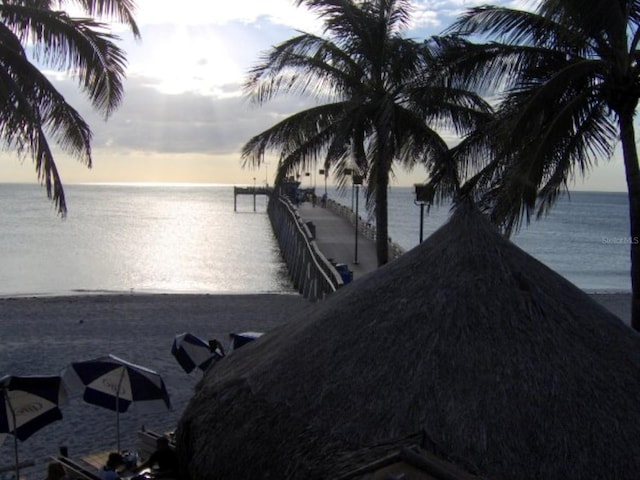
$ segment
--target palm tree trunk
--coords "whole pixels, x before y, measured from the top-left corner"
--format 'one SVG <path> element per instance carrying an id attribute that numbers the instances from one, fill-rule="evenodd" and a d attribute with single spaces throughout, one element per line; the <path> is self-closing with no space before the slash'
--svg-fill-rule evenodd
<path id="1" fill-rule="evenodd" d="M 633 110 L 626 109 L 619 113 L 619 119 L 621 139 L 628 192 L 630 224 L 631 276 L 632 295 L 631 314 L 631 325 L 636 330 L 640 330 L 640 171 L 638 163 L 638 154 L 635 142 L 635 135 L 633 123 Z"/>
<path id="2" fill-rule="evenodd" d="M 388 192 L 389 174 L 387 169 L 381 168 L 377 170 L 377 182 L 375 194 L 376 233 L 376 248 L 378 267 L 388 263 Z"/>

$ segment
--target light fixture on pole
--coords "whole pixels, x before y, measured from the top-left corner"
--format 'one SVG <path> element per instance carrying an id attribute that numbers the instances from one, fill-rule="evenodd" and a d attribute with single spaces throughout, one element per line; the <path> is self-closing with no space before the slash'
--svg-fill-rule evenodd
<path id="1" fill-rule="evenodd" d="M 355 237 L 354 260 L 354 264 L 358 265 L 358 233 L 359 221 L 358 210 L 359 188 L 362 184 L 363 176 L 355 174 L 352 176 L 353 182 L 355 202 Z"/>
<path id="2" fill-rule="evenodd" d="M 426 184 L 415 184 L 415 198 L 414 203 L 420 207 L 420 220 L 419 243 L 422 243 L 423 239 L 424 210 L 426 204 L 428 210 L 433 202 L 435 192 L 434 188 L 430 185 Z"/>

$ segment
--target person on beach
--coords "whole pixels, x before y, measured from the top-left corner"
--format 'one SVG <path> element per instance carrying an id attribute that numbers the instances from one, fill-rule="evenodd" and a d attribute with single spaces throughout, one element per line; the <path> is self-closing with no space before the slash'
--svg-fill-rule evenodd
<path id="1" fill-rule="evenodd" d="M 102 480 L 120 480 L 120 476 L 118 472 L 119 468 L 123 467 L 124 463 L 124 458 L 118 453 L 114 452 L 109 454 L 106 465 L 99 470 L 99 475 Z"/>
<path id="2" fill-rule="evenodd" d="M 134 471 L 139 472 L 148 468 L 152 468 L 152 474 L 154 479 L 175 479 L 179 478 L 179 464 L 177 455 L 171 447 L 167 437 L 162 436 L 157 439 L 156 444 L 156 449 L 147 460 L 137 467 Z"/>
<path id="3" fill-rule="evenodd" d="M 47 476 L 45 480 L 67 480 L 66 473 L 62 464 L 58 462 L 49 462 L 47 469 Z"/>

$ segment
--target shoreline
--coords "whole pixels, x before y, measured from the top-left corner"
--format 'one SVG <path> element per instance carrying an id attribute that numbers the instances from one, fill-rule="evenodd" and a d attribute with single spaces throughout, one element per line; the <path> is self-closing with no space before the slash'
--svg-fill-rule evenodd
<path id="1" fill-rule="evenodd" d="M 588 295 L 621 319 L 626 325 L 630 325 L 631 321 L 631 292 L 626 293 L 588 293 Z"/>
<path id="2" fill-rule="evenodd" d="M 15 300 L 31 300 L 36 301 L 40 300 L 61 298 L 68 299 L 81 299 L 94 297 L 103 299 L 108 298 L 120 299 L 129 297 L 134 298 L 182 297 L 193 299 L 214 297 L 221 298 L 228 297 L 232 298 L 269 296 L 298 297 L 299 295 L 297 291 L 259 292 L 246 293 L 236 292 L 184 292 L 141 290 L 133 290 L 128 291 L 94 290 L 42 293 L 28 293 L 0 294 L 0 302 Z M 588 291 L 583 291 L 604 306 L 617 316 L 626 324 L 630 324 L 631 298 L 631 292 L 627 291 L 608 290 L 600 290 Z"/>
<path id="3" fill-rule="evenodd" d="M 0 326 L 4 335 L 0 347 L 0 375 L 58 375 L 70 362 L 90 359 L 111 354 L 154 370 L 161 374 L 171 397 L 172 411 L 149 414 L 137 412 L 135 406 L 120 416 L 122 449 L 136 448 L 136 433 L 140 428 L 161 432 L 173 430 L 202 375 L 198 370 L 186 375 L 170 352 L 174 336 L 187 331 L 205 339 L 218 338 L 226 347 L 230 333 L 246 331 L 268 331 L 315 306 L 296 293 L 213 294 L 185 293 L 108 292 L 110 293 L 43 296 L 32 295 L 0 297 Z M 59 447 L 66 446 L 72 458 L 76 459 L 89 453 L 115 447 L 115 413 L 84 403 L 80 398 L 71 397 L 66 405 L 62 406 L 63 420 L 47 426 L 19 445 L 19 460 L 34 460 L 36 465 L 27 470 L 29 478 L 43 476 L 48 456 L 57 454 Z M 629 325 L 631 293 L 590 293 L 592 297 Z M 0 447 L 0 466 L 14 464 L 13 440 L 9 437 Z"/>

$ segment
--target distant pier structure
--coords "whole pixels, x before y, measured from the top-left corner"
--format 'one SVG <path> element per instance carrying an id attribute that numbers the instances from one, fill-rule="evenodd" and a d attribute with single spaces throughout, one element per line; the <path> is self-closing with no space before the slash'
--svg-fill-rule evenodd
<path id="1" fill-rule="evenodd" d="M 270 196 L 273 190 L 271 187 L 258 187 L 254 186 L 246 187 L 240 187 L 234 186 L 234 212 L 237 211 L 237 195 L 253 195 L 253 211 L 256 212 L 256 199 L 257 195 L 263 195 Z"/>

